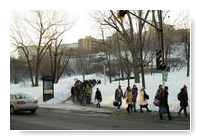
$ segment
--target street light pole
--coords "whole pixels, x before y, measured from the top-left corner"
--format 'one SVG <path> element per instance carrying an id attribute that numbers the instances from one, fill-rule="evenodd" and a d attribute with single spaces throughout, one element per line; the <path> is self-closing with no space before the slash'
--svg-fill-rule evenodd
<path id="1" fill-rule="evenodd" d="M 123 14 L 118 16 L 120 17 L 120 18 L 124 16 L 128 13 L 134 16 L 148 24 L 156 29 L 160 32 L 160 39 L 159 41 L 161 46 L 163 59 L 162 60 L 164 65 L 165 63 L 165 58 L 164 51 L 164 47 L 163 32 L 163 27 L 162 14 L 162 10 L 158 10 L 159 27 L 156 26 L 144 19 L 129 11 L 130 10 L 120 10 L 119 13 L 120 15 L 120 11 L 122 11 L 121 13 Z M 165 83 L 164 78 L 163 80 L 162 78 L 163 84 L 164 85 Z M 141 50 L 142 52 L 142 47 Z M 163 73 L 162 76 L 163 78 Z"/>

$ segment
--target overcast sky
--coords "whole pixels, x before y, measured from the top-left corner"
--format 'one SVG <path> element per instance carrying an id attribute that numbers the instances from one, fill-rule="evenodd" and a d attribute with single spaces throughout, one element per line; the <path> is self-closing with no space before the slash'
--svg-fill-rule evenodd
<path id="1" fill-rule="evenodd" d="M 97 37 L 99 34 L 99 29 L 97 29 L 97 25 L 96 24 L 90 15 L 93 11 L 79 10 L 81 11 L 76 10 L 74 11 L 69 11 L 68 10 L 69 14 L 76 16 L 76 20 L 75 24 L 65 35 L 66 38 L 65 39 L 66 42 L 69 43 L 77 42 L 79 40 L 77 39 L 84 38 L 86 36 L 90 36 Z M 169 12 L 169 17 L 166 18 L 166 22 L 168 22 L 170 24 L 180 24 L 180 19 L 182 19 L 182 17 L 178 17 L 189 13 L 189 11 L 178 10 L 174 10 Z"/>
<path id="2" fill-rule="evenodd" d="M 90 15 L 93 11 L 91 9 L 90 11 L 86 10 L 68 10 L 66 12 L 71 20 L 75 22 L 74 23 L 73 27 L 68 30 L 64 35 L 63 43 L 73 43 L 78 42 L 78 39 L 83 38 L 87 36 L 91 36 L 96 37 L 99 35 L 99 29 L 97 29 L 97 25 L 96 24 Z M 174 10 L 169 12 L 169 16 L 166 17 L 165 21 L 170 24 L 178 24 L 180 23 L 180 19 L 182 19 L 183 18 L 178 16 L 180 15 L 184 15 L 189 14 L 189 11 L 187 11 L 179 10 L 175 11 Z M 22 17 L 29 12 L 25 11 L 11 11 L 11 20 L 17 16 L 15 15 L 19 15 Z M 179 20 L 176 20 L 177 19 Z"/>

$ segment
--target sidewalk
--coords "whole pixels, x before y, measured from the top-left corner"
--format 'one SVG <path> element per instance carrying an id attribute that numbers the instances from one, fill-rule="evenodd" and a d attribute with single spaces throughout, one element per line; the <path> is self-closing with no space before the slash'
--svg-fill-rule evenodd
<path id="1" fill-rule="evenodd" d="M 133 117 L 136 119 L 143 119 L 151 121 L 152 120 L 164 121 L 168 121 L 168 119 L 167 114 L 163 114 L 163 119 L 165 120 L 159 120 L 159 116 L 158 112 L 154 111 L 153 111 L 149 113 L 144 109 L 143 108 L 143 113 L 140 113 L 139 109 L 137 109 L 137 112 L 133 112 L 129 113 L 123 108 L 117 109 L 117 108 L 113 106 L 114 107 L 105 106 L 101 106 L 101 108 L 97 108 L 95 104 L 86 104 L 85 106 L 81 106 L 80 104 L 76 102 L 76 103 L 70 101 L 66 101 L 65 103 L 50 105 L 51 106 L 45 105 L 45 106 L 43 105 L 39 107 L 46 108 L 56 109 L 69 111 L 83 113 L 87 112 L 94 113 L 109 114 L 107 115 L 129 116 Z M 186 122 L 190 124 L 190 113 L 186 118 L 182 113 L 180 117 L 177 112 L 171 112 L 172 120 L 170 121 Z"/>

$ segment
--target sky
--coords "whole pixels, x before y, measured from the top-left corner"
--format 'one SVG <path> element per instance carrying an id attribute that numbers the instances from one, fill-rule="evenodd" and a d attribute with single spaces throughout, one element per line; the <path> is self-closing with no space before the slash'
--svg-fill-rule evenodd
<path id="1" fill-rule="evenodd" d="M 65 11 L 72 22 L 74 22 L 74 25 L 64 34 L 63 38 L 63 43 L 73 43 L 78 42 L 78 39 L 83 38 L 84 38 L 87 36 L 91 36 L 95 37 L 99 36 L 99 29 L 97 28 L 97 24 L 91 16 L 90 16 L 93 11 L 91 10 L 67 10 L 69 11 Z M 171 24 L 179 24 L 179 20 L 175 20 L 178 19 L 182 19 L 180 18 L 182 17 L 178 18 L 181 12 L 184 15 L 189 13 L 189 11 L 177 10 L 172 10 L 169 12 L 169 16 L 167 16 L 166 21 Z M 19 11 L 11 11 L 11 20 L 17 17 L 14 15 L 20 15 L 20 17 L 23 17 L 26 13 L 26 16 L 28 12 L 26 11 L 21 11 L 17 10 Z"/>
<path id="2" fill-rule="evenodd" d="M 74 23 L 72 27 L 64 34 L 64 43 L 73 43 L 78 42 L 78 39 L 83 38 L 87 36 L 96 36 L 97 32 L 95 32 L 99 29 L 95 29 L 95 24 L 96 24 L 90 15 L 90 13 L 93 11 L 91 10 L 69 10 L 65 11 L 58 11 L 61 12 L 65 12 L 67 16 L 67 19 L 69 19 L 69 21 Z M 14 22 L 16 18 L 19 19 L 19 16 L 22 20 L 24 16 L 29 15 L 30 15 L 30 12 L 28 11 L 17 10 L 13 10 L 10 15 L 11 19 L 11 23 L 13 20 Z"/>
<path id="3" fill-rule="evenodd" d="M 93 11 L 89 10 L 76 10 L 72 11 L 66 11 L 70 13 L 68 14 L 71 14 L 75 16 L 75 21 L 74 25 L 65 35 L 65 40 L 67 43 L 71 43 L 78 42 L 78 39 L 83 38 L 87 36 L 96 36 L 97 32 L 97 28 L 96 30 L 95 25 L 96 24 L 90 15 L 90 13 Z"/>

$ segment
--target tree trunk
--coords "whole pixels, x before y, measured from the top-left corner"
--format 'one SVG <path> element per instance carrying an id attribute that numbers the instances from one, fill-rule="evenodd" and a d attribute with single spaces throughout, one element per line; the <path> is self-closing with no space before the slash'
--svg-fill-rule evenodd
<path id="1" fill-rule="evenodd" d="M 134 75 L 135 83 L 140 83 L 140 77 L 139 73 L 140 73 L 138 64 L 139 60 L 138 62 L 138 57 L 135 52 L 133 55 L 132 53 L 133 63 L 133 67 Z"/>
<path id="2" fill-rule="evenodd" d="M 33 87 L 35 85 L 32 72 L 31 63 L 29 57 L 29 53 L 27 48 L 26 51 L 24 47 L 26 46 L 22 47 L 20 47 L 23 51 L 27 60 L 28 67 L 30 79 Z"/>
<path id="3" fill-rule="evenodd" d="M 141 67 L 141 71 L 142 81 L 142 86 L 145 87 L 145 80 L 144 71 L 144 67 L 143 62 L 144 64 L 143 59 L 143 49 L 142 38 L 142 34 L 140 30 L 139 33 L 139 37 L 140 51 L 140 61 L 141 65 L 140 63 Z"/>
<path id="4" fill-rule="evenodd" d="M 52 52 L 51 47 L 49 47 L 49 51 L 50 61 L 50 66 L 51 70 L 49 71 L 51 71 L 51 75 L 53 75 L 53 63 Z"/>
<path id="5" fill-rule="evenodd" d="M 39 84 L 38 83 L 39 77 L 40 63 L 38 61 L 36 64 L 35 77 L 35 85 L 33 86 L 38 86 Z"/>
<path id="6" fill-rule="evenodd" d="M 28 66 L 30 79 L 31 79 L 32 86 L 36 85 L 34 83 L 34 81 L 32 72 L 31 63 L 30 65 L 30 61 L 31 60 L 27 59 Z"/>
<path id="7" fill-rule="evenodd" d="M 110 54 L 108 54 L 106 53 L 107 62 L 109 70 L 109 82 L 112 83 L 111 71 L 110 58 Z"/>
<path id="8" fill-rule="evenodd" d="M 127 75 L 128 86 L 130 86 L 130 72 L 128 72 Z"/>
<path id="9" fill-rule="evenodd" d="M 185 43 L 186 54 L 187 68 L 187 77 L 189 77 L 190 73 L 190 44 L 188 43 L 189 44 Z"/>
<path id="10" fill-rule="evenodd" d="M 124 79 L 124 71 L 123 66 L 121 53 L 121 49 L 119 39 L 118 32 L 117 34 L 117 38 L 116 42 L 117 40 L 117 45 L 119 53 L 120 66 L 121 78 Z"/>
<path id="11" fill-rule="evenodd" d="M 141 65 L 140 63 L 141 69 L 142 82 L 142 86 L 145 87 L 145 80 L 144 71 L 144 67 L 143 62 L 144 64 L 143 59 L 143 50 L 142 35 L 142 27 L 143 29 L 142 25 L 143 26 L 141 22 L 142 22 L 140 19 L 139 24 L 139 31 L 138 36 L 139 34 L 139 39 L 140 53 L 140 61 Z M 140 17 L 142 16 L 140 15 L 139 15 Z"/>

